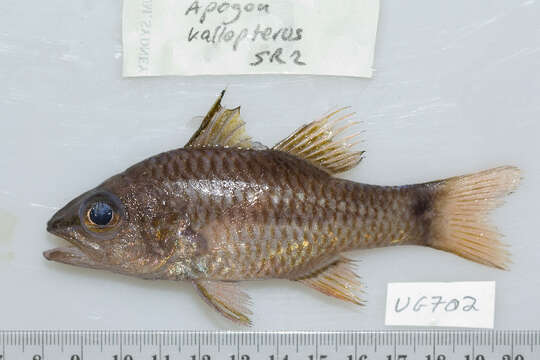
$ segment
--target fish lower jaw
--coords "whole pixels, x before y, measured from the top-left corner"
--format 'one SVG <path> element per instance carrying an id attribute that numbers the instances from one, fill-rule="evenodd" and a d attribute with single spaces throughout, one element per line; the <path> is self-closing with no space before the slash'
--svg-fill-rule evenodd
<path id="1" fill-rule="evenodd" d="M 77 247 L 73 245 L 68 245 L 70 246 L 59 247 L 48 250 L 43 253 L 44 257 L 48 260 L 62 263 L 72 265 L 86 267 L 95 267 L 100 265 L 91 259 L 83 252 Z"/>

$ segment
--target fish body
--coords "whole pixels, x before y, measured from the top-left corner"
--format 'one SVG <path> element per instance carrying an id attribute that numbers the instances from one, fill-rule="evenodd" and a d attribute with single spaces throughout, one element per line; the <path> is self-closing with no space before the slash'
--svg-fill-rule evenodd
<path id="1" fill-rule="evenodd" d="M 333 175 L 352 168 L 361 160 L 363 153 L 350 151 L 349 141 L 335 140 L 342 128 L 336 128 L 335 113 L 303 127 L 290 137 L 270 149 L 253 142 L 245 133 L 238 109 L 227 110 L 220 107 L 221 96 L 186 147 L 156 155 L 135 165 L 75 199 L 54 215 L 47 225 L 49 231 L 70 241 L 73 246 L 53 249 L 44 253 L 48 259 L 73 265 L 108 270 L 142 278 L 192 281 L 201 296 L 214 308 L 230 319 L 245 324 L 249 323 L 248 296 L 238 288 L 238 281 L 278 278 L 298 281 L 328 295 L 362 305 L 358 295 L 361 285 L 350 261 L 341 254 L 351 250 L 398 245 L 422 245 L 452 252 L 483 264 L 504 268 L 508 261 L 508 254 L 484 215 L 497 204 L 500 197 L 516 187 L 520 171 L 513 167 L 502 167 L 471 175 L 415 185 L 399 186 L 381 186 L 362 184 L 337 178 Z"/>
<path id="2" fill-rule="evenodd" d="M 134 197 L 144 193 L 142 203 L 148 203 L 145 198 L 149 192 L 151 197 L 165 200 L 159 212 L 173 215 L 174 222 L 170 226 L 176 226 L 178 216 L 185 219 L 200 251 L 193 259 L 191 267 L 176 268 L 173 261 L 169 271 L 172 280 L 202 278 L 233 281 L 274 278 L 290 278 L 309 271 L 323 258 L 330 258 L 349 250 L 423 241 L 425 229 L 422 214 L 415 214 L 414 208 L 418 206 L 418 192 L 429 192 L 426 187 L 384 187 L 360 184 L 335 178 L 312 165 L 289 154 L 274 150 L 259 150 L 214 147 L 198 149 L 180 149 L 164 153 L 144 161 L 105 183 L 101 188 L 118 194 L 127 188 Z M 154 218 L 157 208 L 141 208 L 144 218 Z M 137 189 L 138 184 L 144 184 L 142 189 Z M 153 190 L 147 187 L 152 184 Z"/>

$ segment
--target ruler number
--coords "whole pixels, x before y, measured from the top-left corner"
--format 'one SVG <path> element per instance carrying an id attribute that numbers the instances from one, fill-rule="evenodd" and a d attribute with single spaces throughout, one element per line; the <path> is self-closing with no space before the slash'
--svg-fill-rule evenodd
<path id="1" fill-rule="evenodd" d="M 274 355 L 270 355 L 269 358 L 271 360 L 275 360 L 275 356 Z M 287 354 L 283 356 L 283 360 L 288 360 L 288 356 Z"/>
<path id="2" fill-rule="evenodd" d="M 201 360 L 211 360 L 211 356 L 206 354 L 201 356 Z M 197 360 L 197 356 L 196 355 L 192 355 L 191 358 L 191 360 Z"/>
<path id="3" fill-rule="evenodd" d="M 158 355 L 153 355 L 152 358 L 152 360 L 159 360 Z M 164 355 L 164 360 L 170 360 L 170 356 L 168 355 Z"/>
<path id="4" fill-rule="evenodd" d="M 519 354 L 515 356 L 514 359 L 512 359 L 511 355 L 504 355 L 502 359 L 502 360 L 523 360 L 526 358 L 522 357 L 524 356 Z M 1 360 L 1 356 L 0 358 Z"/>
<path id="5" fill-rule="evenodd" d="M 368 359 L 367 355 L 363 354 L 364 355 L 360 355 L 357 360 L 366 360 Z M 347 360 L 354 360 L 356 359 L 353 359 L 353 355 L 348 355 L 347 358 Z"/>
<path id="6" fill-rule="evenodd" d="M 245 354 L 240 356 L 240 360 L 250 360 L 250 359 L 249 355 Z M 230 358 L 232 360 L 236 360 L 236 356 L 235 355 L 231 355 Z"/>
<path id="7" fill-rule="evenodd" d="M 326 355 L 319 355 L 318 359 L 315 359 L 315 356 L 313 355 L 309 355 L 308 358 L 309 360 L 323 360 L 327 359 L 328 356 Z"/>
<path id="8" fill-rule="evenodd" d="M 480 354 L 478 355 L 476 355 L 473 359 L 471 355 L 465 355 L 465 360 L 485 360 L 485 359 L 484 355 Z"/>
<path id="9" fill-rule="evenodd" d="M 113 360 L 133 360 L 133 357 L 131 355 L 127 354 L 126 356 L 125 354 L 123 358 L 118 357 L 120 356 L 119 355 L 115 355 L 113 356 Z"/>
<path id="10" fill-rule="evenodd" d="M 427 354 L 429 355 L 426 355 L 426 360 L 434 360 L 432 359 L 439 360 L 446 360 L 446 356 L 442 354 L 437 355 L 436 357 L 432 358 L 431 354 Z"/>
<path id="11" fill-rule="evenodd" d="M 393 355 L 387 355 L 387 360 L 407 360 L 407 355 L 403 354 L 399 354 L 398 356 L 397 354 L 395 359 L 391 356 Z"/>

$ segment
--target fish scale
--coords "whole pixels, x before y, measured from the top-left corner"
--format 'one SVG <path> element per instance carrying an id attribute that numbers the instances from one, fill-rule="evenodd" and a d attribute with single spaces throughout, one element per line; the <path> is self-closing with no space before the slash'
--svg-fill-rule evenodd
<path id="1" fill-rule="evenodd" d="M 384 187 L 356 184 L 343 180 L 331 178 L 318 169 L 306 167 L 300 160 L 272 150 L 260 151 L 237 149 L 214 148 L 210 149 L 181 149 L 161 154 L 148 162 L 153 180 L 170 189 L 172 193 L 182 194 L 181 189 L 190 188 L 187 184 L 198 181 L 195 199 L 191 199 L 187 212 L 195 229 L 199 230 L 226 211 L 224 192 L 229 194 L 231 179 L 248 184 L 237 201 L 244 202 L 249 194 L 259 194 L 256 199 L 260 204 L 257 208 L 274 209 L 272 217 L 261 216 L 264 212 L 253 212 L 248 208 L 240 217 L 247 216 L 251 222 L 215 228 L 213 236 L 225 229 L 224 235 L 234 233 L 239 235 L 238 241 L 233 241 L 233 250 L 225 255 L 238 260 L 224 280 L 243 280 L 251 278 L 249 269 L 254 265 L 243 261 L 247 259 L 243 250 L 235 245 L 271 241 L 276 241 L 271 250 L 261 252 L 259 258 L 248 260 L 257 262 L 266 257 L 274 265 L 262 274 L 267 277 L 287 276 L 294 268 L 280 267 L 282 254 L 275 259 L 278 247 L 285 247 L 303 242 L 306 237 L 312 239 L 309 249 L 300 254 L 307 262 L 321 255 L 321 249 L 337 253 L 360 247 L 368 248 L 399 243 L 403 233 L 410 239 L 417 238 L 423 231 L 416 218 L 409 216 L 416 188 L 408 187 Z M 261 163 L 279 163 L 288 176 L 282 177 L 261 169 Z M 279 223 L 278 237 L 271 239 L 254 234 L 265 234 L 264 229 L 272 222 Z M 148 174 L 144 169 L 132 168 L 126 175 L 136 181 L 139 173 Z M 342 212 L 332 203 L 348 200 L 348 207 Z M 179 171 L 166 172 L 170 163 L 176 163 Z M 222 236 L 218 240 L 224 244 L 231 242 L 231 238 Z M 215 261 L 213 257 L 222 256 L 221 252 L 209 256 L 210 262 Z M 243 164 L 238 169 L 223 164 Z M 361 213 L 356 209 L 363 209 L 366 203 L 368 212 Z M 303 201 L 293 194 L 304 194 Z M 344 234 L 337 239 L 329 234 Z M 274 206 L 276 197 L 281 206 Z M 262 192 L 265 187 L 272 190 Z M 348 221 L 337 221 L 338 217 Z M 254 174 L 263 174 L 257 178 Z M 211 184 L 205 187 L 204 182 Z M 217 274 L 206 274 L 211 277 Z"/>
<path id="2" fill-rule="evenodd" d="M 243 262 L 247 260 L 258 262 L 264 258 L 276 265 L 267 269 L 263 276 L 270 277 L 285 276 L 294 270 L 292 261 L 284 261 L 290 267 L 281 267 L 283 253 L 276 257 L 279 248 L 287 248 L 295 244 L 301 249 L 306 248 L 302 243 L 308 237 L 310 247 L 300 254 L 307 262 L 320 256 L 323 250 L 337 253 L 355 248 L 388 245 L 388 239 L 396 237 L 396 233 L 403 229 L 415 227 L 414 219 L 404 218 L 399 222 L 399 213 L 384 210 L 387 202 L 401 203 L 401 208 L 406 208 L 405 204 L 411 202 L 410 191 L 397 187 L 382 188 L 357 184 L 329 177 L 321 170 L 308 166 L 300 160 L 283 153 L 271 150 L 262 151 L 215 148 L 211 149 L 181 149 L 162 154 L 147 163 L 151 167 L 158 166 L 161 170 L 149 172 L 156 175 L 151 180 L 161 183 L 170 182 L 164 186 L 183 197 L 190 183 L 197 181 L 197 189 L 188 193 L 196 194 L 196 198 L 192 198 L 187 211 L 195 230 L 200 230 L 208 223 L 219 218 L 228 208 L 225 194 L 230 192 L 231 181 L 248 184 L 237 201 L 244 202 L 249 194 L 258 194 L 257 199 L 258 204 L 255 209 L 248 207 L 234 216 L 250 219 L 241 225 L 233 222 L 226 226 L 214 227 L 211 236 L 221 235 L 216 241 L 225 244 L 232 241 L 234 250 L 225 255 L 239 260 L 234 267 L 238 272 L 229 271 L 226 280 L 237 280 L 250 278 L 252 264 Z M 251 260 L 237 244 L 251 244 L 269 242 L 271 250 L 262 251 L 257 258 Z M 261 169 L 261 163 L 278 163 L 289 176 L 283 177 Z M 140 168 L 133 168 L 124 175 L 136 181 L 140 173 L 147 174 L 144 163 Z M 177 164 L 180 171 L 166 174 L 162 171 L 171 162 Z M 278 224 L 275 239 L 265 236 L 272 224 Z M 396 223 L 404 225 L 385 232 L 383 227 L 389 223 L 396 227 Z M 344 210 L 339 210 L 335 203 L 342 201 L 349 203 Z M 366 229 L 372 229 L 368 237 L 375 242 L 365 242 L 366 237 L 362 236 Z M 216 261 L 213 257 L 223 257 L 223 252 L 209 255 L 210 262 Z M 370 210 L 365 213 L 358 212 L 366 202 Z M 245 164 L 237 169 L 223 164 Z M 257 209 L 271 209 L 272 216 Z M 232 233 L 239 236 L 234 242 L 228 235 Z M 194 168 L 191 159 L 196 159 Z M 304 194 L 300 200 L 298 194 Z M 217 274 L 207 274 L 211 277 Z"/>

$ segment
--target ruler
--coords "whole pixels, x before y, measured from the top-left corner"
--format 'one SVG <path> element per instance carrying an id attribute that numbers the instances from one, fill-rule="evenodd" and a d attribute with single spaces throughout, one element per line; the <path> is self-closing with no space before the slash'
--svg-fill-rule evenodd
<path id="1" fill-rule="evenodd" d="M 390 331 L 298 332 L 202 332 L 180 331 L 0 331 L 0 360 L 20 359 L 33 360 L 84 360 L 95 359 L 108 360 L 385 360 L 540 360 L 540 331 Z"/>

